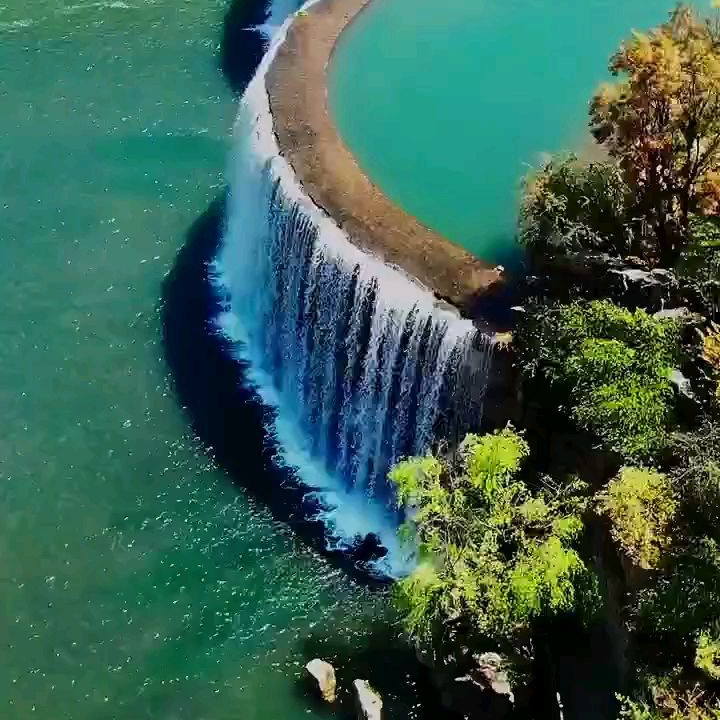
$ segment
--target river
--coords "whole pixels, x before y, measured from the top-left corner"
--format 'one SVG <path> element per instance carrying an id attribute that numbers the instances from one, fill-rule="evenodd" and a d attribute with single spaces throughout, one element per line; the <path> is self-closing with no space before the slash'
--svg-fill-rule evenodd
<path id="1" fill-rule="evenodd" d="M 139 0 L 96 2 L 4 0 L 0 8 L 0 402 L 3 424 L 0 455 L 0 716 L 5 720 L 231 720 L 296 720 L 331 716 L 302 690 L 302 663 L 317 653 L 338 661 L 343 689 L 359 672 L 384 689 L 393 673 L 405 677 L 405 654 L 387 631 L 387 595 L 359 584 L 308 547 L 242 488 L 264 483 L 262 464 L 251 456 L 232 482 L 193 431 L 166 364 L 161 297 L 192 225 L 221 193 L 236 101 L 218 69 L 225 4 L 222 0 Z M 399 698 L 387 696 L 391 717 L 420 718 L 411 675 Z M 205 359 L 199 352 L 194 368 L 202 375 Z"/>

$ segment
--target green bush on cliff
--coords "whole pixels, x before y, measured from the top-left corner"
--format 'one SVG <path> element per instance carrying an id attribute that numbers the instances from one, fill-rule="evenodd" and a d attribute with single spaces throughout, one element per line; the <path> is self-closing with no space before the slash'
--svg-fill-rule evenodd
<path id="1" fill-rule="evenodd" d="M 547 487 L 535 494 L 516 476 L 529 449 L 523 437 L 509 429 L 486 436 L 467 435 L 454 461 L 430 455 L 401 461 L 389 473 L 410 519 L 407 530 L 419 539 L 421 562 L 416 570 L 397 585 L 395 596 L 408 633 L 420 644 L 440 643 L 452 627 L 458 626 L 477 641 L 511 648 L 522 644 L 527 638 L 532 620 L 577 610 L 594 597 L 592 576 L 573 546 L 584 527 L 580 516 L 587 502 L 576 485 L 565 490 Z"/>
<path id="2" fill-rule="evenodd" d="M 656 698 L 649 702 L 622 697 L 622 704 L 619 716 L 620 720 L 720 720 L 720 707 L 711 699 L 706 698 L 701 688 L 696 687 L 684 692 L 665 688 L 656 690 Z"/>
<path id="3" fill-rule="evenodd" d="M 693 534 L 711 537 L 720 542 L 720 422 L 707 417 L 698 427 L 690 431 L 674 434 L 672 450 L 677 460 L 675 464 L 669 471 L 682 502 L 681 506 L 684 526 L 692 529 Z"/>
<path id="4" fill-rule="evenodd" d="M 541 168 L 526 177 L 520 215 L 519 237 L 522 244 L 531 251 L 544 254 L 575 252 L 584 250 L 617 254 L 627 254 L 631 246 L 632 233 L 626 220 L 629 192 L 616 165 L 608 162 L 581 162 L 573 155 L 563 158 L 553 158 Z"/>
<path id="5" fill-rule="evenodd" d="M 674 322 L 655 319 L 642 310 L 629 311 L 605 300 L 537 308 L 520 323 L 516 335 L 521 365 L 526 375 L 548 381 L 579 426 L 596 434 L 607 448 L 618 452 L 628 459 L 645 459 L 657 453 L 667 442 L 667 427 L 672 415 L 673 393 L 670 374 L 677 352 L 677 328 Z"/>
<path id="6" fill-rule="evenodd" d="M 677 506 L 670 480 L 660 473 L 643 468 L 624 467 L 596 497 L 598 510 L 610 519 L 612 536 L 629 558 L 641 567 L 648 569 L 657 567 L 662 555 L 672 543 L 671 524 L 674 518 Z"/>

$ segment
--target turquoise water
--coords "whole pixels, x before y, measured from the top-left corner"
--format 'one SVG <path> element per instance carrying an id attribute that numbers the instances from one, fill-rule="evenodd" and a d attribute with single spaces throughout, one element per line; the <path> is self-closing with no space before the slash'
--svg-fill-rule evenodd
<path id="1" fill-rule="evenodd" d="M 375 638 L 374 622 L 387 613 L 386 597 L 358 586 L 307 548 L 220 472 L 190 431 L 164 364 L 159 306 L 162 285 L 191 224 L 220 192 L 236 105 L 216 66 L 226 2 L 219 0 L 136 0 L 105 2 L 66 0 L 6 0 L 0 7 L 0 403 L 0 716 L 5 720 L 294 720 L 329 717 L 298 690 L 299 672 L 309 653 L 321 652 L 347 663 L 342 648 L 362 652 Z"/>
<path id="2" fill-rule="evenodd" d="M 391 198 L 426 224 L 484 259 L 501 262 L 512 257 L 520 178 L 547 153 L 571 150 L 583 152 L 589 145 L 587 103 L 594 89 L 606 76 L 607 59 L 632 28 L 643 29 L 662 22 L 675 3 L 669 0 L 444 0 L 375 0 L 344 35 L 334 56 L 328 99 L 341 134 L 365 171 Z"/>

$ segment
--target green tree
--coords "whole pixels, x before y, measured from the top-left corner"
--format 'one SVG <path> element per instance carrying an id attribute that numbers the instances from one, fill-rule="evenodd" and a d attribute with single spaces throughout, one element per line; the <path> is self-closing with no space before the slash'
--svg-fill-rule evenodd
<path id="1" fill-rule="evenodd" d="M 586 163 L 571 155 L 565 158 L 553 158 L 537 171 L 530 174 L 524 180 L 523 195 L 520 213 L 519 238 L 522 244 L 535 253 L 546 254 L 577 252 L 585 250 L 623 255 L 631 251 L 633 234 L 631 224 L 627 221 L 630 192 L 623 179 L 619 167 L 613 163 L 592 162 Z"/>
<path id="2" fill-rule="evenodd" d="M 453 626 L 460 624 L 475 643 L 513 649 L 526 643 L 533 620 L 576 610 L 592 597 L 592 576 L 573 546 L 583 528 L 581 514 L 587 501 L 577 495 L 578 486 L 563 490 L 549 486 L 534 494 L 517 476 L 529 448 L 521 436 L 507 428 L 488 436 L 467 435 L 454 462 L 431 455 L 400 461 L 389 474 L 409 518 L 405 532 L 417 538 L 420 546 L 420 563 L 416 570 L 398 583 L 395 596 L 407 630 L 417 643 L 440 644 Z"/>
<path id="3" fill-rule="evenodd" d="M 642 310 L 629 311 L 605 300 L 548 307 L 533 308 L 518 325 L 516 336 L 520 364 L 527 377 L 548 381 L 579 426 L 597 435 L 608 448 L 631 460 L 644 460 L 656 454 L 666 443 L 668 425 L 672 417 L 673 395 L 670 373 L 678 354 L 678 332 L 675 322 L 655 319 Z"/>

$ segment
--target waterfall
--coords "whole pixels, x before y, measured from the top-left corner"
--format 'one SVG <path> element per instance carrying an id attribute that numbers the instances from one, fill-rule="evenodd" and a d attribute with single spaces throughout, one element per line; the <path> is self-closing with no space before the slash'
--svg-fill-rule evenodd
<path id="1" fill-rule="evenodd" d="M 265 73 L 287 30 L 287 22 L 276 33 L 266 56 L 241 101 L 230 168 L 227 220 L 222 247 L 212 272 L 225 308 L 216 323 L 249 366 L 249 377 L 265 403 L 276 409 L 273 433 L 281 452 L 277 462 L 293 468 L 319 501 L 329 543 L 338 548 L 373 532 L 389 552 L 382 562 L 382 571 L 395 575 L 403 571 L 403 553 L 396 540 L 397 515 L 386 473 L 397 458 L 426 452 L 439 429 L 451 439 L 479 423 L 492 347 L 485 336 L 406 274 L 357 248 L 337 225 L 305 193 L 278 148 L 265 83 Z"/>

